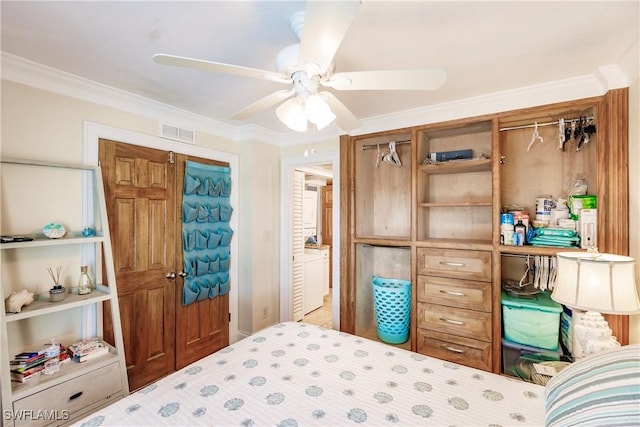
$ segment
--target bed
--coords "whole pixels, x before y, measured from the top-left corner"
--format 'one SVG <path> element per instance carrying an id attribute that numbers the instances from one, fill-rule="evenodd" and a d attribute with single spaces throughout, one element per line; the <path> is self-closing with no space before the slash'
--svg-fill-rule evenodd
<path id="1" fill-rule="evenodd" d="M 77 422 L 80 426 L 154 426 L 159 425 L 202 426 L 208 425 L 235 426 L 387 425 L 402 426 L 453 425 L 536 426 L 545 425 L 545 391 L 545 387 L 451 363 L 352 335 L 304 323 L 286 322 L 272 326 L 200 360 Z M 566 410 L 566 404 L 558 410 Z"/>

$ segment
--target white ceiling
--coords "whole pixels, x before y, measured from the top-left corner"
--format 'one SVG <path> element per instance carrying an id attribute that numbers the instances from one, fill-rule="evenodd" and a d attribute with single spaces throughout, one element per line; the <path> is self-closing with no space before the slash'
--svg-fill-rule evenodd
<path id="1" fill-rule="evenodd" d="M 287 86 L 271 81 L 159 65 L 152 61 L 152 55 L 159 52 L 276 71 L 274 62 L 279 50 L 298 41 L 289 26 L 290 15 L 305 8 L 305 1 L 76 1 L 1 1 L 1 47 L 4 52 L 235 126 L 251 123 L 275 133 L 289 133 L 271 108 L 245 121 L 230 120 L 229 116 L 260 98 Z M 500 1 L 413 1 L 409 2 L 362 0 L 362 4 L 336 56 L 336 71 L 425 68 L 443 67 L 448 71 L 448 80 L 438 91 L 371 91 L 333 92 L 361 120 L 452 101 L 587 75 L 598 75 L 599 67 L 620 63 L 631 48 L 637 48 L 640 16 L 639 1 Z"/>

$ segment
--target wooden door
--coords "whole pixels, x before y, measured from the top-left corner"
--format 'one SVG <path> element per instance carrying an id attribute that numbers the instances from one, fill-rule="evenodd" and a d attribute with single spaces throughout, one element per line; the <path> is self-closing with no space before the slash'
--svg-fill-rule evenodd
<path id="1" fill-rule="evenodd" d="M 100 139 L 99 157 L 102 168 L 113 249 L 130 391 L 136 390 L 229 344 L 229 299 L 227 295 L 182 306 L 182 290 L 183 280 L 181 275 L 183 262 L 181 238 L 182 192 L 186 159 L 208 164 L 229 166 L 225 163 Z M 110 318 L 105 316 L 105 337 L 113 337 Z"/>
<path id="2" fill-rule="evenodd" d="M 229 341 L 229 295 L 227 294 L 210 299 L 205 299 L 186 306 L 182 306 L 183 272 L 183 255 L 181 239 L 177 238 L 175 247 L 176 259 L 176 267 L 180 272 L 176 285 L 176 369 L 180 369 L 189 364 L 228 345 Z M 230 166 L 226 163 L 179 154 L 176 157 L 177 191 L 178 207 L 182 206 L 183 185 L 185 173 L 185 161 L 189 160 L 205 164 L 224 166 Z M 180 207 L 177 211 L 177 222 L 179 231 L 182 223 L 182 211 Z M 180 231 L 176 235 L 181 236 Z"/>
<path id="3" fill-rule="evenodd" d="M 176 223 L 176 195 L 175 164 L 169 161 L 170 153 L 112 141 L 99 140 L 99 158 L 102 169 L 110 227 L 127 368 L 130 390 L 135 390 L 173 371 L 175 366 L 175 281 L 166 276 L 175 271 Z M 109 317 L 105 315 L 105 337 L 113 334 Z"/>

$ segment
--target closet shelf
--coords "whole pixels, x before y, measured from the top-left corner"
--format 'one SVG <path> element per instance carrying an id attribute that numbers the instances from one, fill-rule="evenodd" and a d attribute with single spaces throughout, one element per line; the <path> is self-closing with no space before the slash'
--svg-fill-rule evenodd
<path id="1" fill-rule="evenodd" d="M 402 247 L 406 247 L 410 246 L 410 238 L 403 236 L 370 236 L 366 237 L 357 237 L 353 240 L 355 244 L 362 244 L 376 246 L 387 246 Z"/>
<path id="2" fill-rule="evenodd" d="M 418 203 L 418 207 L 428 208 L 439 207 L 492 207 L 492 201 L 483 201 L 481 202 L 452 202 L 430 203 Z"/>
<path id="3" fill-rule="evenodd" d="M 416 247 L 433 247 L 447 249 L 458 249 L 481 250 L 491 251 L 493 247 L 491 240 L 465 239 L 428 238 L 428 239 L 420 240 L 416 241 Z"/>
<path id="4" fill-rule="evenodd" d="M 532 255 L 555 256 L 557 252 L 574 251 L 585 251 L 579 248 L 555 247 L 545 247 L 526 245 L 521 246 L 499 245 L 498 247 L 500 254 Z"/>
<path id="5" fill-rule="evenodd" d="M 434 164 L 422 164 L 417 166 L 420 171 L 427 174 L 453 174 L 479 172 L 487 172 L 491 171 L 492 165 L 491 159 L 482 158 L 480 159 L 462 160 L 452 161 Z"/>

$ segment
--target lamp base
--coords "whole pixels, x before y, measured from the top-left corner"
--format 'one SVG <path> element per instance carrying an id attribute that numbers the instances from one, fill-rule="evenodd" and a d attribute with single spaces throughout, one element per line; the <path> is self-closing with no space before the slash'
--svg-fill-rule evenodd
<path id="1" fill-rule="evenodd" d="M 612 334 L 612 330 L 609 328 L 608 323 L 600 313 L 591 311 L 581 312 L 574 310 L 573 315 L 573 320 L 574 324 L 573 331 L 574 336 L 573 341 L 573 355 L 576 360 L 608 349 L 621 346 L 620 344 Z"/>

